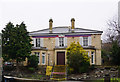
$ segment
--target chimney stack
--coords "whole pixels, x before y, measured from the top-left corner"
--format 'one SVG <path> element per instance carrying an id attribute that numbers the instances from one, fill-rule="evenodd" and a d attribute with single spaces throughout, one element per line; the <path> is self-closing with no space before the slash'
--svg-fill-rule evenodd
<path id="1" fill-rule="evenodd" d="M 74 32 L 75 24 L 75 19 L 73 17 L 71 20 L 71 28 L 72 32 Z"/>
<path id="2" fill-rule="evenodd" d="M 51 19 L 49 19 L 49 32 L 52 33 L 52 28 L 53 20 Z"/>

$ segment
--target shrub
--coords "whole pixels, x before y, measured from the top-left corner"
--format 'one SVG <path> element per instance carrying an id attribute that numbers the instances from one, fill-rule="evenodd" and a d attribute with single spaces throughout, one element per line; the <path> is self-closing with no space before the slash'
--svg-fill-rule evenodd
<path id="1" fill-rule="evenodd" d="M 31 67 L 30 67 L 27 69 L 31 72 L 34 72 L 35 70 L 35 68 Z"/>
<path id="2" fill-rule="evenodd" d="M 38 61 L 39 61 L 37 56 L 35 55 L 31 55 L 28 59 L 28 66 L 30 67 L 34 67 L 34 68 L 38 67 Z"/>
<path id="3" fill-rule="evenodd" d="M 120 66 L 118 66 L 118 77 L 120 77 Z"/>
<path id="4" fill-rule="evenodd" d="M 111 53 L 111 58 L 112 60 L 110 61 L 114 64 L 112 65 L 120 65 L 120 47 L 118 43 L 118 41 L 114 41 L 112 44 Z"/>
<path id="5" fill-rule="evenodd" d="M 15 70 L 15 67 L 13 66 L 3 66 L 3 70 L 6 71 L 10 71 Z"/>
<path id="6" fill-rule="evenodd" d="M 70 74 L 74 73 L 73 72 L 73 68 L 70 68 L 68 65 L 67 69 L 67 73 Z"/>
<path id="7" fill-rule="evenodd" d="M 67 61 L 68 65 L 68 68 L 72 69 L 74 69 L 70 71 L 69 69 L 70 74 L 71 72 L 74 73 L 82 73 L 87 71 L 90 65 L 89 60 L 88 54 L 85 52 L 79 43 L 79 41 L 76 45 L 75 42 L 74 42 L 72 43 L 71 43 L 70 47 L 67 48 L 67 57 L 68 63 Z"/>
<path id="8" fill-rule="evenodd" d="M 95 65 L 91 65 L 90 68 L 90 70 L 94 70 L 95 69 Z"/>

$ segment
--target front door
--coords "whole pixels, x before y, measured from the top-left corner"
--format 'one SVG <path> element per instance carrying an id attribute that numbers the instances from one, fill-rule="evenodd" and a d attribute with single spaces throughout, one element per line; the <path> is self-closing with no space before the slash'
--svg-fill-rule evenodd
<path id="1" fill-rule="evenodd" d="M 65 65 L 65 52 L 57 52 L 57 65 Z"/>

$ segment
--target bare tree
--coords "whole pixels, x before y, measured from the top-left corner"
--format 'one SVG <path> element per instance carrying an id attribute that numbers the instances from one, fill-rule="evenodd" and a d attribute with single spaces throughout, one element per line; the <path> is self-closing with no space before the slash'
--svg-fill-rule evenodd
<path id="1" fill-rule="evenodd" d="M 120 43 L 120 27 L 118 25 L 117 17 L 112 20 L 110 20 L 107 22 L 108 28 L 106 34 L 107 38 L 107 42 L 112 42 L 116 40 Z"/>
<path id="2" fill-rule="evenodd" d="M 102 57 L 104 61 L 105 59 L 104 63 L 105 61 L 104 65 L 105 63 L 109 64 L 112 64 L 112 62 L 111 62 L 114 58 L 115 57 L 117 58 L 114 60 L 119 60 L 119 58 L 117 52 L 115 50 L 116 48 L 119 52 L 119 47 L 116 46 L 119 46 L 120 46 L 120 27 L 118 25 L 118 18 L 117 17 L 113 17 L 115 18 L 111 20 L 108 20 L 107 25 L 108 27 L 105 33 L 107 34 L 105 35 L 106 37 L 105 43 L 102 44 Z M 114 43 L 117 42 L 116 44 Z M 118 44 L 119 42 L 119 45 Z"/>

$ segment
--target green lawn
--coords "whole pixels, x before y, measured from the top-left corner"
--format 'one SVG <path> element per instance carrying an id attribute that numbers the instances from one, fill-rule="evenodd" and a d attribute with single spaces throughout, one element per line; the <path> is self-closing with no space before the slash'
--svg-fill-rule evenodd
<path id="1" fill-rule="evenodd" d="M 109 82 L 120 82 L 120 78 L 111 78 L 111 81 Z M 89 82 L 104 82 L 104 78 L 101 79 L 88 81 Z"/>
<path id="2" fill-rule="evenodd" d="M 111 82 L 115 82 L 116 81 L 120 82 L 120 78 L 111 78 Z"/>
<path id="3" fill-rule="evenodd" d="M 120 82 L 120 78 L 111 78 L 111 80 L 110 78 L 111 82 L 116 82 L 116 81 Z M 100 81 L 103 81 L 104 82 L 104 78 L 102 79 L 100 79 Z M 99 82 L 99 80 L 98 81 Z"/>

